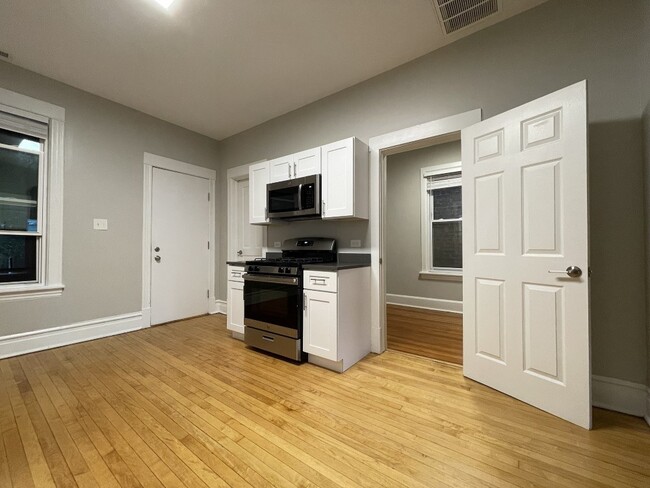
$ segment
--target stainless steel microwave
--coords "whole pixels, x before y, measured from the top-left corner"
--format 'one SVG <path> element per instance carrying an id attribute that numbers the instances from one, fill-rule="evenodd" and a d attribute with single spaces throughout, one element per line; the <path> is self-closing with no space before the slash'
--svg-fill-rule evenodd
<path id="1" fill-rule="evenodd" d="M 267 209 L 269 218 L 278 219 L 298 219 L 319 218 L 321 214 L 321 175 L 313 175 L 274 183 L 267 184 Z"/>

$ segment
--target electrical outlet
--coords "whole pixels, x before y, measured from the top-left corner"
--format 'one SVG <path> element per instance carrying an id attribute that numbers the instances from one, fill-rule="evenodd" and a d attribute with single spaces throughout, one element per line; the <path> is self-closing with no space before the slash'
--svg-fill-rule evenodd
<path id="1" fill-rule="evenodd" d="M 351 240 L 350 242 L 350 246 L 353 248 L 360 248 L 361 246 L 361 240 Z"/>
<path id="2" fill-rule="evenodd" d="M 280 248 L 281 246 L 281 242 L 279 241 L 275 241 L 274 244 L 274 248 Z"/>
<path id="3" fill-rule="evenodd" d="M 93 219 L 93 229 L 96 230 L 104 231 L 108 230 L 108 220 L 106 219 Z"/>

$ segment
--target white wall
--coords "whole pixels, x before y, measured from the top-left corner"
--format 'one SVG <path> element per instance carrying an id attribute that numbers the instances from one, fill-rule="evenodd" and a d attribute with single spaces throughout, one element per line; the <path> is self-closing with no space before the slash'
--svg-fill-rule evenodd
<path id="1" fill-rule="evenodd" d="M 372 79 L 225 140 L 220 147 L 223 169 L 266 158 L 272 158 L 354 135 L 367 142 L 370 137 L 481 107 L 486 118 L 583 79 L 589 79 L 590 162 L 592 282 L 592 349 L 594 374 L 642 383 L 646 380 L 646 345 L 644 218 L 643 167 L 641 113 L 647 99 L 644 75 L 648 62 L 643 50 L 650 38 L 644 32 L 643 15 L 646 4 L 645 0 L 625 1 L 626 8 L 613 10 L 609 0 L 551 0 L 536 8 Z M 321 229 L 313 224 L 294 224 L 269 230 L 270 241 L 301 234 L 334 234 L 344 241 L 360 237 L 367 248 L 367 224 L 331 224 Z M 220 280 L 225 285 L 225 273 Z"/>
<path id="2" fill-rule="evenodd" d="M 393 155 L 387 158 L 386 207 L 386 249 L 385 253 L 386 279 L 386 292 L 390 294 L 458 301 L 462 301 L 462 281 L 419 279 L 419 273 L 422 269 L 421 234 L 421 168 L 435 165 L 460 161 L 461 157 L 460 140 Z"/>
<path id="3" fill-rule="evenodd" d="M 61 297 L 0 302 L 0 336 L 49 328 L 100 318 L 136 312 L 142 310 L 142 242 L 143 154 L 148 152 L 211 168 L 217 168 L 217 142 L 205 137 L 4 62 L 0 62 L 0 87 L 55 104 L 66 109 L 63 259 L 63 278 L 65 289 Z M 93 217 L 107 218 L 110 225 L 107 232 L 92 231 Z"/>

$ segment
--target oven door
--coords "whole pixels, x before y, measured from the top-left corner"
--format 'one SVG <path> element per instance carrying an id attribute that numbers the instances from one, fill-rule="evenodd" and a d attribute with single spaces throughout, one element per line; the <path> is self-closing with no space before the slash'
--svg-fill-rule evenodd
<path id="1" fill-rule="evenodd" d="M 302 289 L 299 277 L 267 275 L 258 275 L 246 273 L 244 277 L 244 322 L 245 326 L 254 328 L 297 339 L 301 337 L 302 331 Z"/>

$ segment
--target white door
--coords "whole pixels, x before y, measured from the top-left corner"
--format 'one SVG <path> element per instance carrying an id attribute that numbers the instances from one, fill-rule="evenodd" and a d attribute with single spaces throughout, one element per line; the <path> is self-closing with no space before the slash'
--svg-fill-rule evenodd
<path id="1" fill-rule="evenodd" d="M 267 191 L 266 187 L 269 182 L 269 162 L 263 162 L 254 164 L 249 167 L 249 223 L 264 224 L 269 222 L 267 215 L 266 201 L 267 197 Z"/>
<path id="2" fill-rule="evenodd" d="M 354 215 L 354 137 L 322 146 L 322 218 L 338 218 Z"/>
<path id="3" fill-rule="evenodd" d="M 152 190 L 152 257 L 151 270 L 151 321 L 152 325 L 208 313 L 209 267 L 209 203 L 208 199 L 209 187 L 209 180 L 176 172 L 154 168 Z"/>
<path id="4" fill-rule="evenodd" d="M 586 80 L 462 130 L 463 198 L 463 251 L 464 375 L 583 427 L 591 428 L 588 248 Z"/>
<path id="5" fill-rule="evenodd" d="M 293 169 L 291 156 L 289 155 L 269 161 L 269 182 L 272 183 L 281 181 L 285 181 L 293 178 Z"/>
<path id="6" fill-rule="evenodd" d="M 292 156 L 294 173 L 294 177 L 296 178 L 320 174 L 321 172 L 321 148 L 319 147 L 297 153 Z"/>
<path id="7" fill-rule="evenodd" d="M 337 347 L 338 335 L 337 293 L 308 290 L 304 290 L 303 338 L 303 351 L 332 361 L 338 361 Z"/>
<path id="8" fill-rule="evenodd" d="M 233 247 L 236 251 L 237 259 L 246 260 L 251 260 L 262 255 L 264 232 L 262 227 L 250 224 L 249 220 L 250 208 L 250 194 L 249 179 L 247 178 L 236 182 L 236 227 L 235 242 Z"/>

